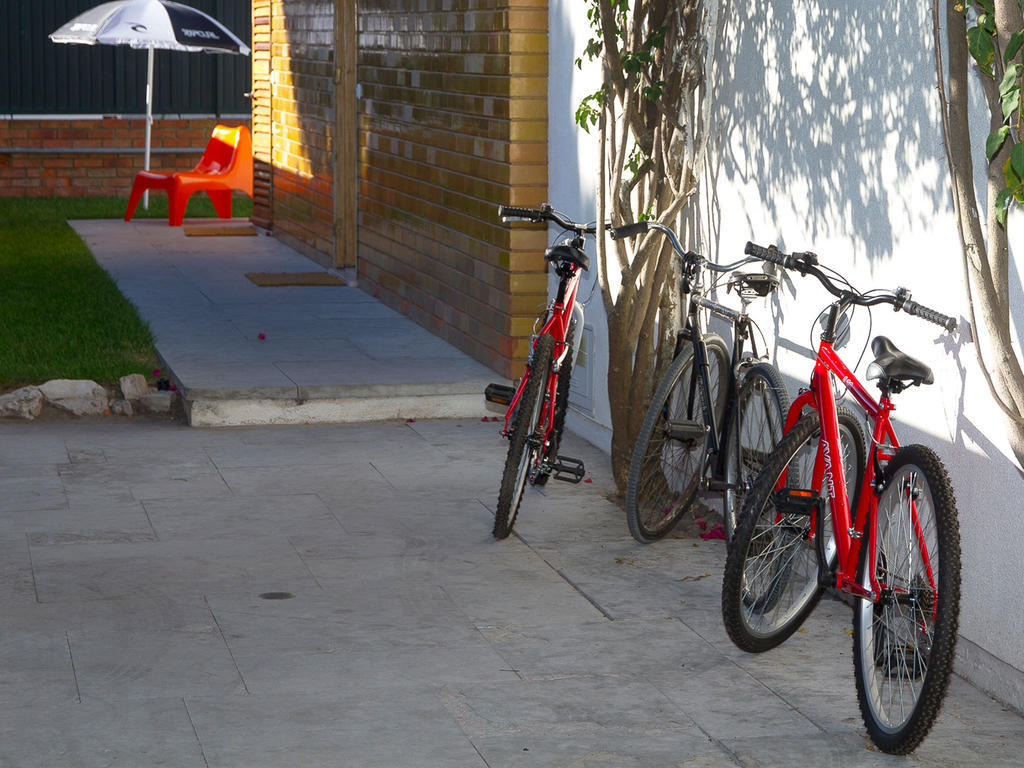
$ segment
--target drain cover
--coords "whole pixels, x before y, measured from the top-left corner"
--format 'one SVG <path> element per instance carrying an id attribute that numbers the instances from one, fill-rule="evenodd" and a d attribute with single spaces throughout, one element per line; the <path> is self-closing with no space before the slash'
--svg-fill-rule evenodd
<path id="1" fill-rule="evenodd" d="M 260 598 L 266 600 L 283 600 L 290 599 L 294 597 L 293 593 L 280 591 L 282 592 L 266 592 L 259 595 Z"/>

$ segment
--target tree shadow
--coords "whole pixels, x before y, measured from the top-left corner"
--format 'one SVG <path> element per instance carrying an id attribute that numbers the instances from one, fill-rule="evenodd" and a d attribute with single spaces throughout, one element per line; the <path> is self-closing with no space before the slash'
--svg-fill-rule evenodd
<path id="1" fill-rule="evenodd" d="M 787 222 L 799 222 L 802 242 L 791 245 L 798 249 L 830 235 L 827 222 L 844 222 L 854 255 L 872 260 L 892 256 L 894 219 L 909 219 L 911 225 L 927 226 L 928 212 L 948 207 L 949 195 L 944 173 L 920 174 L 922 166 L 944 160 L 936 129 L 937 108 L 934 81 L 915 75 L 935 70 L 928 7 L 911 4 L 854 4 L 799 6 L 762 2 L 752 4 L 728 3 L 721 9 L 709 90 L 713 98 L 712 123 L 716 132 L 710 151 L 708 173 L 712 190 L 722 183 L 755 189 L 766 213 L 784 234 Z M 749 232 L 757 229 L 749 211 L 722 211 L 712 191 L 705 225 L 713 228 L 709 246 L 718 249 L 723 218 L 730 228 L 742 227 L 735 217 L 742 216 Z M 925 199 L 905 200 L 895 193 L 892 181 L 912 177 L 921 182 L 915 186 Z"/>

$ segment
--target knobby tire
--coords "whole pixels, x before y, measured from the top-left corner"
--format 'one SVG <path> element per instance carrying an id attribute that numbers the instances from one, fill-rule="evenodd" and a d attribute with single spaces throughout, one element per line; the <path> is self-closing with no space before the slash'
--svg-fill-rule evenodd
<path id="1" fill-rule="evenodd" d="M 657 388 L 637 437 L 628 474 L 626 493 L 626 516 L 631 535 L 639 542 L 648 543 L 663 538 L 694 505 L 705 471 L 709 447 L 706 433 L 695 439 L 674 439 L 665 431 L 669 421 L 693 420 L 708 427 L 702 404 L 701 378 L 697 375 L 692 412 L 687 414 L 691 378 L 694 374 L 694 352 L 692 344 L 687 344 L 672 362 Z M 721 429 L 726 402 L 731 362 L 725 342 L 719 337 L 709 334 L 704 337 L 708 353 L 710 396 L 717 423 Z"/>
<path id="2" fill-rule="evenodd" d="M 823 542 L 827 569 L 831 570 L 835 560 L 835 545 L 831 530 L 831 506 L 827 498 L 820 500 L 817 527 L 812 537 L 810 515 L 780 513 L 774 502 L 775 485 L 786 471 L 786 487 L 808 489 L 821 496 L 822 488 L 809 488 L 820 435 L 818 413 L 812 412 L 805 415 L 794 425 L 769 457 L 744 501 L 734 540 L 728 550 L 722 589 L 722 615 L 727 632 L 737 647 L 749 652 L 762 652 L 778 646 L 795 632 L 814 608 L 823 592 L 819 577 L 821 566 L 817 541 Z M 856 510 L 865 459 L 864 435 L 858 418 L 846 408 L 838 410 L 843 455 L 842 459 L 851 507 Z"/>
<path id="3" fill-rule="evenodd" d="M 495 515 L 493 534 L 496 539 L 504 539 L 511 533 L 527 481 L 539 463 L 542 448 L 539 444 L 538 428 L 545 410 L 544 402 L 554 346 L 554 338 L 549 334 L 544 334 L 538 339 L 531 358 L 531 363 L 526 373 L 528 378 L 514 416 L 509 448 L 504 468 Z"/>
<path id="4" fill-rule="evenodd" d="M 960 603 L 960 562 L 959 529 L 955 499 L 945 468 L 933 451 L 919 444 L 899 448 L 884 470 L 885 485 L 878 499 L 876 573 L 881 595 L 879 601 L 858 600 L 854 612 L 854 666 L 860 708 L 871 739 L 884 752 L 907 755 L 924 739 L 937 717 L 952 669 Z M 863 548 L 860 566 L 860 584 L 869 586 L 867 547 Z"/>

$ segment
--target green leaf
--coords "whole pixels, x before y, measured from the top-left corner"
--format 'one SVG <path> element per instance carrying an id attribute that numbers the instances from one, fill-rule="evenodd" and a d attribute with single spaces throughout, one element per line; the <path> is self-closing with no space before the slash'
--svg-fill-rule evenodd
<path id="1" fill-rule="evenodd" d="M 1001 94 L 1001 107 L 1004 120 L 1009 120 L 1018 107 L 1020 88 L 1019 87 L 1009 90 Z"/>
<path id="2" fill-rule="evenodd" d="M 1015 63 L 1008 66 L 999 87 L 1002 111 L 1005 120 L 1009 120 L 1010 116 L 1017 110 L 1021 86 L 1019 82 L 1021 67 Z"/>
<path id="3" fill-rule="evenodd" d="M 1013 169 L 1019 178 L 1024 178 L 1024 144 L 1015 144 L 1011 152 L 1010 158 Z"/>
<path id="4" fill-rule="evenodd" d="M 1010 158 L 1008 158 L 1003 167 L 1004 180 L 1007 188 L 1017 202 L 1024 203 L 1024 189 L 1021 178 L 1014 169 Z"/>
<path id="5" fill-rule="evenodd" d="M 1013 194 L 1005 187 L 997 196 L 995 203 L 996 217 L 999 224 L 1005 228 L 1008 209 Z"/>
<path id="6" fill-rule="evenodd" d="M 1019 86 L 1018 80 L 1020 76 L 1021 66 L 1015 63 L 1007 66 L 1002 80 L 1000 84 L 1000 93 L 1011 88 L 1015 85 Z"/>
<path id="7" fill-rule="evenodd" d="M 1009 126 L 1003 125 L 997 131 L 991 132 L 986 141 L 986 156 L 990 162 L 1002 146 L 1009 132 Z"/>
<path id="8" fill-rule="evenodd" d="M 1011 35 L 1005 52 L 1004 53 L 1004 61 L 1008 63 L 1014 58 L 1015 58 L 1024 43 L 1024 30 L 1019 30 Z"/>
<path id="9" fill-rule="evenodd" d="M 1012 167 L 1011 161 L 1008 157 L 1003 166 L 1003 173 L 1006 186 L 1011 190 L 1015 187 L 1021 185 L 1021 181 Z"/>
<path id="10" fill-rule="evenodd" d="M 968 47 L 971 55 L 977 63 L 981 71 L 989 77 L 993 76 L 992 67 L 995 49 L 992 37 L 981 25 L 970 28 L 967 32 Z"/>

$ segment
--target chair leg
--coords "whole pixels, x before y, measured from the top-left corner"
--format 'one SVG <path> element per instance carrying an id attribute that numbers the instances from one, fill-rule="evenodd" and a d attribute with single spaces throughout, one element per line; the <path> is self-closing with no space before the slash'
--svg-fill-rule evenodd
<path id="1" fill-rule="evenodd" d="M 211 200 L 219 218 L 226 219 L 230 219 L 232 215 L 232 194 L 231 190 L 225 190 L 207 189 L 206 191 Z"/>
<path id="2" fill-rule="evenodd" d="M 137 178 L 133 183 L 129 199 L 124 218 L 125 222 L 130 221 L 139 202 L 146 188 L 144 184 Z"/>
<path id="3" fill-rule="evenodd" d="M 168 190 L 169 212 L 169 226 L 182 226 L 185 212 L 188 200 L 192 193 L 192 190 L 181 189 L 179 186 Z"/>

